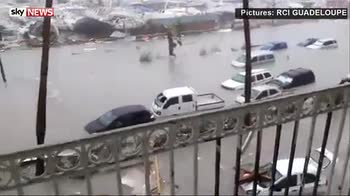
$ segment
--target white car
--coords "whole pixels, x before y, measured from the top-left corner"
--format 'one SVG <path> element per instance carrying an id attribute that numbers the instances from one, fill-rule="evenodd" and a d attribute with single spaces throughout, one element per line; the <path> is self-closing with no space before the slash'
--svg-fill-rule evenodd
<path id="1" fill-rule="evenodd" d="M 256 50 L 251 52 L 251 62 L 252 66 L 258 65 L 260 64 L 271 63 L 275 61 L 275 57 L 273 52 L 264 50 Z M 233 67 L 245 67 L 246 62 L 246 58 L 245 54 L 243 54 L 231 63 Z"/>
<path id="2" fill-rule="evenodd" d="M 223 82 L 222 83 L 221 85 L 225 88 L 233 90 L 243 89 L 244 88 L 245 80 L 245 72 L 240 72 L 232 77 L 232 78 L 227 80 Z M 268 71 L 264 69 L 254 69 L 252 70 L 251 79 L 252 86 L 265 83 L 271 81 L 273 78 L 272 74 Z"/>
<path id="3" fill-rule="evenodd" d="M 257 186 L 257 195 L 268 195 L 271 188 L 273 189 L 273 195 L 284 195 L 285 188 L 289 187 L 289 195 L 298 195 L 299 193 L 300 186 L 302 183 L 302 178 L 305 160 L 305 158 L 294 158 L 293 165 L 290 180 L 290 184 L 288 184 L 287 177 L 288 168 L 289 164 L 289 159 L 284 159 L 278 160 L 276 166 L 276 170 L 275 181 L 274 186 L 271 186 L 272 166 L 272 162 L 260 168 L 259 171 L 260 175 L 264 177 L 259 180 Z M 320 156 L 321 148 L 319 148 L 314 150 L 309 161 L 307 172 L 305 176 L 305 183 L 303 191 L 303 195 L 312 195 L 314 184 L 316 180 L 316 176 L 318 164 L 318 160 Z M 252 174 L 252 169 L 250 169 L 248 173 L 246 169 L 242 169 L 241 177 L 240 181 L 242 182 L 240 186 L 243 190 L 243 191 L 249 195 L 252 194 L 253 188 L 253 180 L 248 180 L 247 176 Z M 323 161 L 322 170 L 326 169 L 332 162 L 333 158 L 333 154 L 325 148 L 325 156 Z M 321 175 L 319 182 L 318 188 L 317 195 L 321 195 L 325 193 L 327 188 L 327 180 Z"/>
<path id="4" fill-rule="evenodd" d="M 253 102 L 259 100 L 263 100 L 275 97 L 282 95 L 282 92 L 279 87 L 272 85 L 262 85 L 258 86 L 252 87 L 251 94 L 251 102 Z M 245 98 L 244 94 L 237 96 L 236 101 L 237 102 L 241 104 L 242 104 L 245 102 Z"/>
<path id="5" fill-rule="evenodd" d="M 307 47 L 307 48 L 314 49 L 332 48 L 337 48 L 338 46 L 337 41 L 335 39 L 331 38 L 326 38 L 328 39 L 320 39 L 314 43 L 308 46 Z"/>

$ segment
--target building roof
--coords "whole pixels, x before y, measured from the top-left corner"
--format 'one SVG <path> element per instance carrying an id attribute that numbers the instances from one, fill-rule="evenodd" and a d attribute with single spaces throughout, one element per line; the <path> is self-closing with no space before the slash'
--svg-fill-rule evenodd
<path id="1" fill-rule="evenodd" d="M 167 89 L 163 91 L 163 95 L 167 97 L 173 97 L 180 96 L 184 95 L 195 94 L 195 91 L 190 87 L 177 87 L 175 88 Z"/>

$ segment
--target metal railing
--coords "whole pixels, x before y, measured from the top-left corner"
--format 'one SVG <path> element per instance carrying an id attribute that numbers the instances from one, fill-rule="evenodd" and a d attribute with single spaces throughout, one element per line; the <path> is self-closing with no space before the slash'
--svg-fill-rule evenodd
<path id="1" fill-rule="evenodd" d="M 337 111 L 341 112 L 340 121 L 335 143 L 327 145 L 334 145 L 334 154 L 333 161 L 330 166 L 331 173 L 328 177 L 328 194 L 333 184 L 333 174 L 336 168 L 340 168 L 342 172 L 340 179 L 339 188 L 341 193 L 348 170 L 350 142 L 346 142 L 347 146 L 341 147 L 347 149 L 345 157 L 338 157 L 339 145 L 342 137 L 350 100 L 350 85 L 340 85 L 334 87 L 301 94 L 293 95 L 256 103 L 204 112 L 166 119 L 143 125 L 129 127 L 79 140 L 53 145 L 46 145 L 36 148 L 9 154 L 0 155 L 0 191 L 16 190 L 19 195 L 25 194 L 24 188 L 29 185 L 44 182 L 50 182 L 54 194 L 59 195 L 63 187 L 58 185 L 58 179 L 65 176 L 80 175 L 85 177 L 87 194 L 94 194 L 90 179 L 95 169 L 113 166 L 113 170 L 116 174 L 116 180 L 114 184 L 117 189 L 116 194 L 123 195 L 121 172 L 124 166 L 135 160 L 142 160 L 144 167 L 145 194 L 149 195 L 153 194 L 150 178 L 152 164 L 149 157 L 162 152 L 169 152 L 169 168 L 170 194 L 175 195 L 174 151 L 178 148 L 194 147 L 193 157 L 193 187 L 193 194 L 198 195 L 198 158 L 199 143 L 203 143 L 216 140 L 215 167 L 215 194 L 219 195 L 220 185 L 221 139 L 234 136 L 245 135 L 249 132 L 265 132 L 266 128 L 276 126 L 275 140 L 273 154 L 271 184 L 273 185 L 275 181 L 276 166 L 278 158 L 282 126 L 289 122 L 295 123 L 292 135 L 287 177 L 289 182 L 291 176 L 299 127 L 299 121 L 306 118 L 311 118 L 311 128 L 307 142 L 304 168 L 303 173 L 307 173 L 308 165 L 314 136 L 316 121 L 320 115 L 327 114 L 327 118 L 322 143 L 313 194 L 317 196 L 317 191 L 330 128 L 330 124 L 334 118 L 333 113 Z M 40 158 L 45 161 L 45 172 L 40 176 L 29 175 L 23 172 L 22 165 Z M 257 134 L 256 141 L 255 164 L 253 173 L 257 177 L 253 177 L 253 195 L 256 191 L 259 181 L 259 165 L 261 146 L 261 135 Z M 238 195 L 240 181 L 236 179 L 232 185 L 233 194 Z M 241 160 L 236 160 L 236 173 L 240 173 L 240 166 Z M 305 179 L 301 181 L 299 194 L 302 194 Z M 242 142 L 238 140 L 236 148 L 240 149 Z M 289 191 L 287 186 L 284 192 L 287 196 Z M 338 159 L 342 159 L 343 164 L 339 163 Z M 248 115 L 250 120 L 246 120 Z M 270 190 L 270 195 L 274 194 Z"/>

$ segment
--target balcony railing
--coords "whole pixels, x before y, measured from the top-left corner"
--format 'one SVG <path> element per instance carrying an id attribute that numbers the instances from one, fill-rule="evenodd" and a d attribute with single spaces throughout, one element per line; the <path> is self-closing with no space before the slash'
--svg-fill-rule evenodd
<path id="1" fill-rule="evenodd" d="M 115 182 L 109 182 L 117 188 L 114 194 L 125 195 L 121 173 L 125 168 L 140 160 L 144 169 L 144 194 L 151 195 L 161 191 L 158 172 L 153 183 L 154 171 L 154 166 L 158 167 L 156 162 L 152 163 L 151 158 L 159 154 L 169 153 L 168 164 L 169 194 L 174 195 L 176 191 L 175 172 L 175 162 L 182 161 L 174 159 L 174 154 L 177 149 L 193 147 L 193 156 L 187 158 L 194 159 L 187 172 L 193 173 L 193 179 L 192 184 L 186 184 L 192 187 L 193 192 L 187 193 L 197 195 L 199 191 L 199 175 L 198 159 L 200 143 L 215 142 L 215 162 L 214 191 L 205 193 L 219 195 L 221 186 L 220 177 L 220 168 L 222 151 L 221 140 L 225 138 L 235 138 L 236 148 L 232 150 L 232 157 L 235 153 L 235 175 L 232 175 L 232 194 L 236 195 L 240 192 L 241 168 L 241 160 L 244 154 L 241 153 L 242 139 L 250 131 L 257 133 L 256 140 L 252 141 L 256 144 L 255 158 L 251 158 L 254 166 L 252 171 L 253 193 L 258 192 L 257 188 L 259 181 L 262 140 L 262 133 L 275 130 L 270 127 L 276 127 L 275 138 L 271 138 L 269 145 L 274 145 L 273 152 L 271 184 L 275 183 L 276 166 L 278 159 L 282 127 L 286 124 L 293 123 L 295 127 L 291 130 L 290 147 L 287 177 L 289 183 L 291 180 L 293 164 L 301 119 L 311 119 L 311 126 L 303 129 L 310 130 L 305 145 L 305 162 L 303 166 L 303 174 L 307 173 L 311 150 L 313 145 L 315 129 L 321 125 L 323 130 L 322 141 L 315 182 L 313 186 L 313 194 L 316 195 L 322 172 L 322 167 L 327 145 L 332 147 L 333 159 L 329 167 L 330 171 L 327 177 L 327 195 L 337 186 L 339 193 L 345 194 L 349 192 L 343 188 L 347 186 L 346 177 L 349 172 L 350 142 L 340 142 L 349 136 L 349 128 L 344 128 L 349 105 L 350 85 L 340 85 L 334 87 L 301 94 L 293 95 L 241 106 L 236 106 L 161 120 L 148 124 L 125 128 L 79 140 L 58 144 L 41 146 L 36 148 L 9 154 L 0 155 L 0 194 L 15 191 L 20 195 L 27 194 L 26 187 L 42 183 L 47 183 L 46 188 L 51 190 L 51 194 L 59 195 L 65 189 L 60 180 L 68 176 L 83 176 L 86 183 L 86 194 L 95 194 L 91 181 L 94 171 L 109 167 L 115 176 Z M 45 160 L 45 172 L 39 176 L 26 172 L 26 164 L 35 163 L 37 159 Z M 335 170 L 341 171 L 341 175 L 337 177 L 337 184 L 335 184 L 334 176 Z M 301 179 L 299 194 L 302 194 L 305 180 Z M 330 133 L 334 134 L 334 142 L 328 143 L 328 137 Z M 340 122 L 335 130 L 330 128 L 332 122 Z M 339 156 L 339 149 L 346 149 L 345 155 Z M 327 114 L 326 121 L 318 121 L 323 115 Z M 290 191 L 287 186 L 284 191 L 287 195 Z"/>

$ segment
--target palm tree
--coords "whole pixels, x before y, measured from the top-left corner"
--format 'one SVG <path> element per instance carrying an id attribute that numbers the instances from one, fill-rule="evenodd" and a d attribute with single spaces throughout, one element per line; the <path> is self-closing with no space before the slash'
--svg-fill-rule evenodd
<path id="1" fill-rule="evenodd" d="M 47 87 L 47 81 L 48 71 L 49 57 L 50 39 L 50 35 L 51 17 L 45 17 L 43 23 L 43 32 L 42 36 L 43 36 L 42 50 L 41 65 L 40 78 L 40 82 L 38 100 L 37 110 L 36 129 L 37 144 L 39 145 L 44 144 L 46 131 L 46 109 Z M 36 167 L 36 175 L 40 175 L 45 172 L 45 167 L 44 160 L 38 159 Z M 52 8 L 52 0 L 46 0 L 45 8 Z"/>

